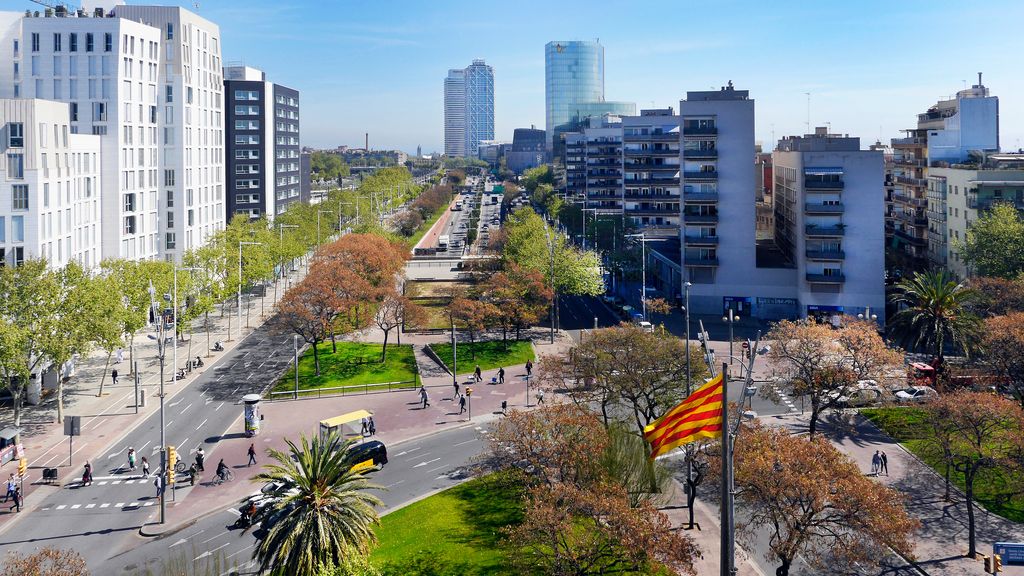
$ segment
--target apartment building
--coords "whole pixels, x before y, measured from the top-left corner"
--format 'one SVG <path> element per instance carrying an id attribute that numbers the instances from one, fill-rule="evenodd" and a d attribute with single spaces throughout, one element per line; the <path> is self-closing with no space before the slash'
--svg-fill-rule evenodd
<path id="1" fill-rule="evenodd" d="M 929 264 L 943 266 L 942 257 L 936 247 L 939 240 L 934 233 L 929 233 L 928 208 L 929 204 L 928 177 L 930 166 L 936 162 L 958 163 L 967 160 L 971 154 L 999 151 L 998 98 L 990 95 L 988 88 L 983 85 L 979 74 L 978 84 L 958 92 L 954 98 L 939 101 L 923 113 L 919 114 L 916 127 L 905 131 L 907 136 L 891 140 L 893 151 L 893 177 L 892 210 L 886 224 L 887 235 L 895 249 L 891 264 L 905 271 L 927 268 Z"/>
<path id="2" fill-rule="evenodd" d="M 88 268 L 95 266 L 101 261 L 101 136 L 78 134 L 71 131 L 69 104 L 47 100 L 22 98 L 17 99 L 0 99 L 0 153 L 4 157 L 0 167 L 0 244 L 0 265 L 19 265 L 26 259 L 44 257 L 53 268 L 61 267 L 73 260 Z"/>
<path id="3" fill-rule="evenodd" d="M 680 141 L 679 118 L 670 107 L 663 109 L 642 110 L 640 116 L 626 116 L 621 119 L 623 138 L 623 214 L 628 226 L 651 237 L 678 237 L 680 225 Z M 687 150 L 686 154 L 689 158 L 695 151 Z"/>
<path id="4" fill-rule="evenodd" d="M 157 68 L 157 91 L 161 108 L 156 115 L 161 135 L 160 141 L 161 195 L 160 201 L 161 255 L 168 260 L 179 260 L 185 251 L 203 245 L 207 237 L 225 226 L 224 173 L 224 106 L 220 31 L 217 25 L 183 8 L 162 6 L 118 5 L 113 12 L 123 20 L 142 22 L 160 31 L 159 64 Z"/>
<path id="5" fill-rule="evenodd" d="M 299 137 L 299 94 L 296 90 L 267 81 L 262 71 L 246 66 L 230 66 L 224 68 L 226 131 L 225 147 L 227 169 L 226 174 L 227 193 L 225 219 L 230 220 L 235 214 L 244 214 L 253 219 L 264 217 L 272 219 L 290 204 L 301 200 L 301 167 Z"/>
<path id="6" fill-rule="evenodd" d="M 859 138 L 827 133 L 826 128 L 818 128 L 814 134 L 783 138 L 773 154 L 775 243 L 795 269 L 795 297 L 801 307 L 799 315 L 829 318 L 836 315 L 874 314 L 884 319 L 884 225 L 885 201 L 883 152 L 878 150 L 861 150 Z"/>

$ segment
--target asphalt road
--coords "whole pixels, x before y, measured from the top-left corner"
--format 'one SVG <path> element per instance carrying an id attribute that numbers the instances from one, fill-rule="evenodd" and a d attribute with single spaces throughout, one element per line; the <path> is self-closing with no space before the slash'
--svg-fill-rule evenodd
<path id="1" fill-rule="evenodd" d="M 389 463 L 379 471 L 372 473 L 372 481 L 385 489 L 375 494 L 383 501 L 385 511 L 454 485 L 467 478 L 466 464 L 486 447 L 485 431 L 479 426 L 467 425 L 389 447 Z M 186 557 L 219 561 L 224 575 L 253 573 L 252 553 L 257 540 L 253 530 L 245 531 L 232 527 L 238 516 L 236 506 L 214 512 L 177 533 L 153 539 L 134 536 L 134 546 L 128 551 L 90 565 L 95 567 L 94 574 L 134 575 L 147 566 L 158 573 L 162 563 L 166 561 L 174 562 Z"/>
<path id="2" fill-rule="evenodd" d="M 112 555 L 136 544 L 137 531 L 159 508 L 153 477 L 145 478 L 141 476 L 141 457 L 148 457 L 153 474 L 160 470 L 160 420 L 158 409 L 93 463 L 93 484 L 87 487 L 75 482 L 47 493 L 41 490 L 34 493 L 44 499 L 35 510 L 0 535 L 0 555 L 12 550 L 22 551 L 35 546 L 51 545 L 79 550 L 90 566 L 97 566 Z M 167 389 L 186 386 L 166 402 L 166 444 L 177 446 L 182 458 L 191 463 L 190 451 L 202 444 L 207 455 L 207 475 L 216 464 L 218 442 L 222 439 L 241 435 L 244 431 L 229 429 L 242 413 L 241 396 L 251 392 L 261 392 L 292 360 L 292 337 L 274 328 L 272 320 L 257 329 L 226 355 L 205 360 L 217 362 L 198 378 L 181 383 L 167 384 Z M 127 448 L 136 448 L 138 459 L 136 472 L 127 469 Z M 183 498 L 191 488 L 181 486 L 174 497 Z M 179 360 L 183 365 L 185 352 L 179 344 Z M 158 402 L 158 398 L 148 398 L 149 403 Z M 75 462 L 77 468 L 85 462 Z"/>
<path id="3" fill-rule="evenodd" d="M 597 297 L 591 296 L 581 296 L 559 295 L 558 299 L 559 327 L 568 332 L 578 343 L 581 330 L 589 330 L 595 328 L 595 317 L 597 320 L 597 326 L 601 328 L 614 326 L 619 324 L 620 318 L 606 305 Z"/>

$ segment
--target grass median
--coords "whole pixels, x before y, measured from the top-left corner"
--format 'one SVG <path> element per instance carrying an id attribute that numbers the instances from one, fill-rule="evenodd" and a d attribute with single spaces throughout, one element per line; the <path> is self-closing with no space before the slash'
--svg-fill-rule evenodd
<path id="1" fill-rule="evenodd" d="M 348 386 L 361 386 L 357 391 L 387 389 L 386 382 L 408 382 L 411 388 L 417 379 L 417 366 L 411 345 L 389 345 L 385 362 L 381 362 L 381 343 L 337 342 L 337 352 L 332 352 L 332 346 L 329 341 L 319 345 L 320 375 L 316 376 L 312 348 L 307 349 L 299 359 L 299 392 Z M 290 368 L 278 382 L 275 391 L 294 391 L 294 368 Z"/>
<path id="2" fill-rule="evenodd" d="M 510 340 L 504 343 L 500 340 L 494 341 L 480 341 L 472 343 L 459 343 L 457 349 L 458 359 L 457 374 L 472 373 L 478 364 L 482 370 L 488 370 L 524 364 L 529 360 L 534 360 L 535 356 L 531 342 L 527 340 Z M 445 343 L 436 343 L 428 345 L 445 365 L 450 369 L 453 362 L 453 353 L 451 344 Z"/>
<path id="3" fill-rule="evenodd" d="M 923 409 L 913 407 L 885 407 L 860 410 L 861 414 L 902 445 L 942 476 L 945 469 L 942 458 L 929 449 L 929 430 Z M 980 471 L 974 485 L 975 500 L 988 511 L 1018 523 L 1024 522 L 1024 495 L 1015 488 L 1020 480 L 1007 477 L 1006 473 L 998 469 Z M 954 469 L 950 476 L 951 480 L 962 492 L 965 488 L 964 475 Z"/>

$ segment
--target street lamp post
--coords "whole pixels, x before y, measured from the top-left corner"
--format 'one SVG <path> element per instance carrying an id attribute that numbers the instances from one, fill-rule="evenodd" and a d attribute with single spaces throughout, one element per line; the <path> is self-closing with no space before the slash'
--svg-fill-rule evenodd
<path id="1" fill-rule="evenodd" d="M 285 264 L 282 256 L 280 273 L 278 275 L 277 281 L 275 281 L 274 303 L 275 307 L 277 302 L 278 287 L 279 281 L 284 278 L 285 274 L 284 272 Z M 299 228 L 299 225 L 287 225 L 289 224 L 278 223 L 277 225 L 279 229 L 280 237 L 279 243 L 283 246 L 283 234 L 285 228 Z"/>
<path id="2" fill-rule="evenodd" d="M 193 272 L 203 270 L 196 267 L 186 267 L 178 268 L 176 264 L 172 264 L 173 280 L 173 313 L 174 323 L 172 357 L 174 370 L 171 378 L 176 378 L 176 373 L 178 364 L 177 351 L 178 337 L 177 339 L 178 321 L 178 288 L 177 273 L 184 271 Z"/>
<path id="3" fill-rule="evenodd" d="M 555 317 L 556 299 L 554 276 L 554 244 L 548 227 L 545 224 L 545 234 L 549 246 L 550 258 L 549 283 L 551 290 L 550 319 L 550 343 L 554 344 Z"/>
<path id="4" fill-rule="evenodd" d="M 729 353 L 730 357 L 729 364 L 733 364 L 733 342 L 734 338 L 733 333 L 733 329 L 734 323 L 739 321 L 740 319 L 739 315 L 734 315 L 734 311 L 731 307 L 728 311 L 728 315 L 722 318 L 723 322 L 727 323 L 729 327 Z"/>
<path id="5" fill-rule="evenodd" d="M 583 241 L 582 246 L 585 251 L 587 247 L 586 220 L 586 213 L 589 211 L 593 211 L 595 215 L 595 227 L 598 209 L 596 208 L 587 208 L 583 207 L 585 208 L 581 208 L 582 222 L 583 237 Z M 597 243 L 595 236 L 595 247 Z"/>
<path id="6" fill-rule="evenodd" d="M 158 395 L 160 400 L 159 407 L 160 433 L 161 475 L 165 471 L 167 460 L 165 436 L 164 386 L 165 382 L 164 376 L 165 366 L 165 342 L 164 331 L 165 321 L 162 314 L 158 314 L 159 323 L 158 334 L 158 355 L 160 370 L 160 389 Z M 160 503 L 160 510 L 159 523 L 164 525 L 165 519 L 165 504 L 164 499 L 161 494 Z M 150 281 L 149 292 L 152 307 L 156 313 L 155 289 Z M 165 293 L 164 297 L 166 300 L 167 296 Z"/>
<path id="7" fill-rule="evenodd" d="M 644 321 L 647 321 L 646 306 L 646 242 L 653 240 L 654 239 L 647 239 L 645 233 L 640 233 L 636 234 L 628 234 L 624 236 L 626 237 L 640 238 L 642 253 L 642 284 L 641 295 L 642 313 Z"/>
<path id="8" fill-rule="evenodd" d="M 877 315 L 871 314 L 871 310 L 870 306 L 865 308 L 865 312 L 857 314 L 857 318 L 861 320 L 869 319 L 873 322 L 877 322 Z"/>
<path id="9" fill-rule="evenodd" d="M 239 328 L 239 332 L 241 333 L 241 317 L 242 295 L 242 247 L 246 245 L 263 245 L 259 242 L 242 241 L 239 242 L 238 255 L 238 284 L 237 299 L 238 307 L 237 316 Z"/>

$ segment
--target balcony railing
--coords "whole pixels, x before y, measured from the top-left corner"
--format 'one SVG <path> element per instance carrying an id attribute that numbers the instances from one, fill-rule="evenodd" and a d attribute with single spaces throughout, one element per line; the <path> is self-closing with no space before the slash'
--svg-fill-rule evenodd
<path id="1" fill-rule="evenodd" d="M 585 166 L 592 167 L 620 167 L 622 163 L 618 160 L 612 159 L 599 159 L 601 160 L 587 162 Z"/>
<path id="2" fill-rule="evenodd" d="M 900 184 L 918 187 L 926 187 L 928 183 L 927 179 L 910 177 L 906 176 L 896 176 L 895 181 Z"/>
<path id="3" fill-rule="evenodd" d="M 684 193 L 683 198 L 685 202 L 692 203 L 711 203 L 719 201 L 719 194 L 716 192 L 709 192 L 699 193 L 693 192 L 695 193 Z"/>
<path id="4" fill-rule="evenodd" d="M 715 236 L 684 236 L 685 244 L 698 246 L 699 245 L 717 245 L 719 242 L 719 237 Z"/>
<path id="5" fill-rule="evenodd" d="M 694 135 L 717 135 L 717 127 L 696 127 L 684 126 L 682 130 L 685 136 Z"/>
<path id="6" fill-rule="evenodd" d="M 673 187 L 679 187 L 679 180 L 671 178 L 660 178 L 656 179 L 650 178 L 639 178 L 637 179 L 627 179 L 622 182 L 626 186 L 650 186 Z"/>
<path id="7" fill-rule="evenodd" d="M 894 146 L 909 145 L 923 145 L 927 143 L 926 138 L 920 137 L 909 137 L 903 138 L 892 139 L 890 143 Z"/>
<path id="8" fill-rule="evenodd" d="M 845 283 L 845 276 L 842 274 L 832 274 L 828 275 L 824 274 L 817 274 L 807 273 L 806 276 L 807 281 L 813 283 Z"/>
<path id="9" fill-rule="evenodd" d="M 844 182 L 840 181 L 824 181 L 808 179 L 805 179 L 804 184 L 804 189 L 831 190 L 840 190 L 844 188 Z"/>
<path id="10" fill-rule="evenodd" d="M 719 266 L 719 262 L 718 258 L 706 257 L 688 257 L 684 256 L 684 266 Z"/>
<path id="11" fill-rule="evenodd" d="M 661 164 L 639 163 L 634 163 L 626 162 L 623 166 L 623 170 L 631 172 L 649 171 L 668 172 L 677 173 L 681 167 L 679 164 Z"/>
<path id="12" fill-rule="evenodd" d="M 895 236 L 913 245 L 918 246 L 923 246 L 927 245 L 927 240 L 924 238 L 915 236 L 907 232 L 902 230 L 897 229 L 893 232 Z"/>
<path id="13" fill-rule="evenodd" d="M 620 195 L 611 193 L 603 192 L 588 192 L 585 197 L 589 200 L 620 200 L 622 199 Z"/>
<path id="14" fill-rule="evenodd" d="M 894 164 L 903 166 L 918 167 L 926 167 L 926 161 L 922 159 L 910 158 L 899 158 L 894 160 Z"/>
<path id="15" fill-rule="evenodd" d="M 806 234 L 809 236 L 843 236 L 845 233 L 845 227 L 841 226 L 826 226 L 806 225 Z"/>
<path id="16" fill-rule="evenodd" d="M 625 208 L 625 214 L 638 214 L 665 215 L 679 216 L 680 212 L 678 207 L 673 208 L 663 207 L 634 207 L 634 208 Z"/>
<path id="17" fill-rule="evenodd" d="M 676 157 L 680 154 L 678 149 L 667 149 L 663 148 L 657 149 L 634 149 L 624 148 L 624 154 L 628 157 L 642 157 L 646 156 L 661 157 Z"/>
<path id="18" fill-rule="evenodd" d="M 814 260 L 841 260 L 845 259 L 845 252 L 840 250 L 829 250 L 827 251 L 806 249 L 806 258 Z"/>
<path id="19" fill-rule="evenodd" d="M 691 158 L 695 159 L 700 158 L 705 158 L 712 159 L 718 157 L 717 150 L 715 149 L 704 149 L 700 150 L 684 150 L 683 154 L 684 158 Z"/>
<path id="20" fill-rule="evenodd" d="M 844 213 L 844 204 L 825 204 L 807 203 L 805 206 L 805 212 L 811 214 L 840 214 Z"/>
<path id="21" fill-rule="evenodd" d="M 696 172 L 683 172 L 684 179 L 689 180 L 717 180 L 718 176 L 717 171 L 698 171 Z"/>
<path id="22" fill-rule="evenodd" d="M 683 213 L 683 220 L 688 224 L 714 224 L 718 222 L 718 214 L 689 214 Z"/>

